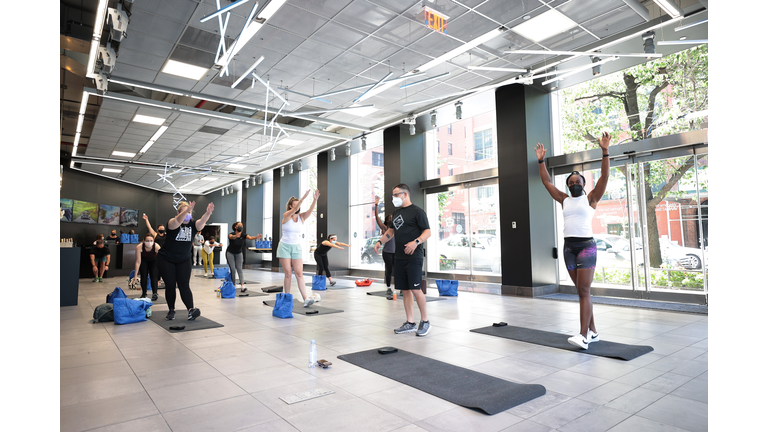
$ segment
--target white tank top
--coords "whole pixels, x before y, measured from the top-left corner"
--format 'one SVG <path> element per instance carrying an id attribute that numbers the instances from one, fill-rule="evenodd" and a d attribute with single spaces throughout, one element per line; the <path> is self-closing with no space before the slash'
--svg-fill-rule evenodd
<path id="1" fill-rule="evenodd" d="M 595 211 L 589 204 L 589 196 L 585 194 L 577 198 L 568 197 L 564 199 L 563 204 L 564 230 L 564 237 L 580 237 L 587 238 L 593 236 L 592 225 L 592 221 Z"/>
<path id="2" fill-rule="evenodd" d="M 299 215 L 297 223 L 293 221 L 292 216 L 286 223 L 282 224 L 282 236 L 280 241 L 289 244 L 301 244 L 301 238 L 303 226 L 303 222 L 301 216 Z"/>

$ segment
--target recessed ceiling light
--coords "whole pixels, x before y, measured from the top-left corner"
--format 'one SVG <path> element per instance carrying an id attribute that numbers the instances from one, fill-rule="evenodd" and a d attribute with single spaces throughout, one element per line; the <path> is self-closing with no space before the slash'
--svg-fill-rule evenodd
<path id="1" fill-rule="evenodd" d="M 688 38 L 685 36 L 681 37 L 680 36 L 679 40 L 685 40 Z"/>
<path id="2" fill-rule="evenodd" d="M 378 111 L 378 109 L 374 107 L 362 107 L 360 108 L 347 110 L 346 114 L 350 114 L 362 117 L 364 117 L 377 111 Z"/>
<path id="3" fill-rule="evenodd" d="M 577 26 L 576 23 L 558 11 L 553 9 L 523 23 L 511 29 L 522 36 L 534 42 L 538 42 Z"/>
<path id="4" fill-rule="evenodd" d="M 117 173 L 121 173 L 122 171 L 122 169 L 107 168 L 103 168 L 102 171 L 102 172 Z"/>
<path id="5" fill-rule="evenodd" d="M 209 181 L 214 181 L 219 180 L 219 178 L 211 177 L 205 177 L 200 180 Z"/>
<path id="6" fill-rule="evenodd" d="M 294 139 L 285 138 L 279 141 L 279 144 L 286 145 L 295 145 L 300 144 L 304 141 L 302 141 Z"/>
<path id="7" fill-rule="evenodd" d="M 118 151 L 113 151 L 111 156 L 129 157 L 131 158 L 135 156 L 137 154 L 133 153 Z"/>
<path id="8" fill-rule="evenodd" d="M 226 168 L 233 169 L 242 169 L 246 168 L 246 165 L 236 164 L 229 164 L 231 165 L 227 165 Z"/>
<path id="9" fill-rule="evenodd" d="M 199 81 L 208 71 L 208 69 L 172 60 L 169 59 L 162 71 L 162 72 L 179 76 Z"/>
<path id="10" fill-rule="evenodd" d="M 133 118 L 133 121 L 143 123 L 155 125 L 162 125 L 165 121 L 165 119 L 161 118 L 148 116 L 139 114 L 135 114 L 137 115 Z"/>

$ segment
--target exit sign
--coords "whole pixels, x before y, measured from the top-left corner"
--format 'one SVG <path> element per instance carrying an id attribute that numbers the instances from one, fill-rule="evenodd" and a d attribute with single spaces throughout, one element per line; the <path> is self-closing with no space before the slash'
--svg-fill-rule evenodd
<path id="1" fill-rule="evenodd" d="M 428 7 L 424 6 L 424 15 L 425 25 L 430 28 L 438 32 L 446 33 L 448 17 Z"/>

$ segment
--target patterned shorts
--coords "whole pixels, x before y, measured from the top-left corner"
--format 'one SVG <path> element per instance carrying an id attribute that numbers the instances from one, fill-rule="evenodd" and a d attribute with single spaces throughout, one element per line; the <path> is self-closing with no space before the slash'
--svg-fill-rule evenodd
<path id="1" fill-rule="evenodd" d="M 564 252 L 563 254 L 567 270 L 571 271 L 579 269 L 593 269 L 596 267 L 597 253 L 596 243 L 594 239 L 573 241 L 567 238 L 566 237 L 564 245 Z"/>

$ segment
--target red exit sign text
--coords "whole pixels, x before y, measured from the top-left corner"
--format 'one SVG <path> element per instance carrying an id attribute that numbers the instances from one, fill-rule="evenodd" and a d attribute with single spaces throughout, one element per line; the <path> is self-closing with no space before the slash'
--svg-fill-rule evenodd
<path id="1" fill-rule="evenodd" d="M 447 23 L 448 17 L 436 11 L 425 6 L 424 9 L 424 15 L 425 25 L 430 28 L 441 33 L 445 33 L 447 28 Z"/>

